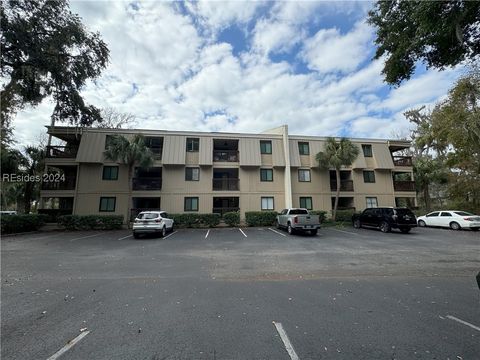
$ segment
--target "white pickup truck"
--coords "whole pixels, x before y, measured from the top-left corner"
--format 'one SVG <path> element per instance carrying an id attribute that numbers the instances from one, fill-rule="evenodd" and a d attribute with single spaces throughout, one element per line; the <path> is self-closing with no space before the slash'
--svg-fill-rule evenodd
<path id="1" fill-rule="evenodd" d="M 309 214 L 308 210 L 303 208 L 291 208 L 289 209 L 284 209 L 277 217 L 276 225 L 278 229 L 282 228 L 287 229 L 288 233 L 292 234 L 296 232 L 308 232 L 312 235 L 316 235 L 321 226 L 320 223 L 319 216 Z"/>

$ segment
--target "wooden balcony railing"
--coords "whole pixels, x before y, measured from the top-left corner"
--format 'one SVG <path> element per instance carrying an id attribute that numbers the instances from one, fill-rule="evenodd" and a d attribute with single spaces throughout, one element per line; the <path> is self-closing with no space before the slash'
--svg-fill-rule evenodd
<path id="1" fill-rule="evenodd" d="M 340 191 L 354 191 L 353 182 L 353 180 L 341 180 L 340 185 Z M 337 189 L 337 182 L 331 179 L 330 184 L 331 191 L 336 191 Z"/>
<path id="2" fill-rule="evenodd" d="M 47 182 L 42 182 L 41 190 L 75 190 L 76 180 L 76 176 L 66 176 L 64 181 L 60 181 L 56 182 L 55 181 Z"/>
<path id="3" fill-rule="evenodd" d="M 49 158 L 75 158 L 77 154 L 78 150 L 78 146 L 47 146 L 46 157 Z"/>
<path id="4" fill-rule="evenodd" d="M 395 166 L 405 166 L 409 167 L 412 166 L 412 157 L 410 156 L 393 156 L 393 162 Z"/>
<path id="5" fill-rule="evenodd" d="M 240 210 L 240 208 L 238 207 L 215 207 L 212 209 L 212 213 L 216 213 L 221 214 L 221 216 L 228 212 L 236 212 Z"/>
<path id="6" fill-rule="evenodd" d="M 395 181 L 394 179 L 393 183 L 395 192 L 396 191 L 415 191 L 415 182 L 413 181 Z"/>
<path id="7" fill-rule="evenodd" d="M 135 190 L 161 190 L 162 186 L 162 178 L 156 177 L 134 177 L 132 180 L 132 189 Z"/>
<path id="8" fill-rule="evenodd" d="M 224 178 L 220 179 L 212 179 L 213 189 L 215 191 L 238 191 L 239 189 L 239 179 L 237 178 Z"/>
<path id="9" fill-rule="evenodd" d="M 213 161 L 216 162 L 238 162 L 239 160 L 238 151 L 236 150 L 214 150 L 213 153 Z"/>

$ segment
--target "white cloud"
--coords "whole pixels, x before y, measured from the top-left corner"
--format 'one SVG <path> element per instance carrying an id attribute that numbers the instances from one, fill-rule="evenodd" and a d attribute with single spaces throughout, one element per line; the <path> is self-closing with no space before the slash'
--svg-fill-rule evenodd
<path id="1" fill-rule="evenodd" d="M 272 22 L 263 18 L 262 20 L 258 21 L 253 32 L 253 44 L 252 46 L 254 50 L 266 56 L 270 53 L 280 53 L 289 51 L 293 46 L 301 41 L 305 35 L 304 32 L 295 25 L 277 21 Z"/>
<path id="2" fill-rule="evenodd" d="M 307 64 L 310 69 L 325 73 L 336 71 L 347 73 L 354 70 L 371 55 L 371 41 L 373 34 L 373 29 L 364 22 L 358 22 L 351 31 L 343 35 L 335 28 L 319 30 L 312 38 L 305 40 L 303 49 L 300 55 Z"/>

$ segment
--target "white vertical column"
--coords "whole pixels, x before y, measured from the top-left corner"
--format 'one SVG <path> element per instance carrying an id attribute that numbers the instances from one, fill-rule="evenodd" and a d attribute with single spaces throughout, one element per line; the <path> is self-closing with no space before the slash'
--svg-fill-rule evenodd
<path id="1" fill-rule="evenodd" d="M 291 180 L 290 157 L 289 148 L 288 129 L 288 125 L 283 125 L 283 131 L 282 131 L 285 161 L 284 187 L 285 197 L 285 208 L 292 208 L 292 191 Z"/>

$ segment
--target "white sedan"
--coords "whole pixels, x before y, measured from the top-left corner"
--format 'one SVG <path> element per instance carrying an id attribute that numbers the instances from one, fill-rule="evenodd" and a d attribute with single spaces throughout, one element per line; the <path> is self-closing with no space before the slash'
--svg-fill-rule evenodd
<path id="1" fill-rule="evenodd" d="M 432 212 L 428 214 L 417 218 L 417 222 L 420 227 L 430 226 L 439 227 L 449 227 L 454 230 L 459 230 L 463 228 L 468 228 L 474 231 L 478 231 L 480 228 L 480 216 L 469 213 L 468 212 L 452 210 L 447 210 L 445 211 L 438 211 Z"/>

